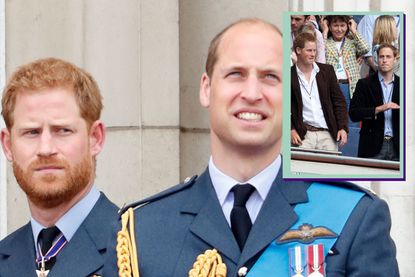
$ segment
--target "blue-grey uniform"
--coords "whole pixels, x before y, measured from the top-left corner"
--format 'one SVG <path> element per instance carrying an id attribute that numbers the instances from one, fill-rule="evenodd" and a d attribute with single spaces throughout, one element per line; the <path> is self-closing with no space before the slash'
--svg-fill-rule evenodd
<path id="1" fill-rule="evenodd" d="M 75 276 L 79 277 L 88 276 L 101 276 L 107 250 L 108 240 L 112 229 L 116 223 L 118 217 L 117 214 L 118 208 L 102 193 L 98 192 L 94 186 L 86 197 L 80 201 L 63 216 L 64 220 L 58 220 L 56 225 L 60 228 L 63 234 L 68 237 L 68 242 L 62 249 L 56 257 L 56 262 L 47 277 L 56 277 Z M 4 277 L 37 276 L 36 270 L 38 269 L 35 261 L 36 257 L 35 238 L 39 232 L 37 224 L 33 220 L 8 236 L 0 242 L 0 277 Z M 81 219 L 77 228 L 72 228 L 79 223 L 70 220 L 80 220 L 78 213 L 84 213 L 85 217 Z M 90 200 L 93 200 L 92 206 Z"/>
<path id="2" fill-rule="evenodd" d="M 167 276 L 180 277 L 187 276 L 198 255 L 209 249 L 217 249 L 227 267 L 227 277 L 240 276 L 254 268 L 272 243 L 278 241 L 282 247 L 286 243 L 282 238 L 289 232 L 293 233 L 295 224 L 311 226 L 319 224 L 312 222 L 299 222 L 303 216 L 297 213 L 296 207 L 309 202 L 309 188 L 314 185 L 310 182 L 282 180 L 281 169 L 276 177 L 249 234 L 244 249 L 240 250 L 223 212 L 212 184 L 208 169 L 199 178 L 194 177 L 181 184 L 159 194 L 131 205 L 136 207 L 134 211 L 135 236 L 138 256 L 140 277 L 162 277 Z M 327 276 L 399 276 L 394 243 L 390 236 L 391 219 L 387 204 L 372 193 L 350 183 L 319 184 L 319 193 L 323 194 L 334 186 L 353 193 L 360 194 L 348 215 L 340 231 L 334 232 L 334 244 L 326 251 L 325 268 Z M 104 276 L 118 276 L 114 235 L 107 261 L 104 267 Z M 288 265 L 281 266 L 286 273 L 279 273 L 280 268 L 276 268 L 275 275 L 269 276 L 289 276 Z M 340 204 L 349 199 L 340 199 L 333 195 L 334 201 Z M 335 218 L 337 210 L 331 209 L 326 212 Z M 319 238 L 317 234 L 314 239 L 325 240 L 324 236 Z M 328 229 L 332 226 L 319 226 Z M 114 234 L 121 228 L 119 225 Z"/>

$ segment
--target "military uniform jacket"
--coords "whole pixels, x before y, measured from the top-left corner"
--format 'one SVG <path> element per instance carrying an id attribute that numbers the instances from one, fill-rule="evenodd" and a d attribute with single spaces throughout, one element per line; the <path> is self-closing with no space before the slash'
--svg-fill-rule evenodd
<path id="1" fill-rule="evenodd" d="M 336 76 L 333 67 L 325 64 L 317 63 L 320 70 L 319 71 L 316 76 L 319 97 L 325 120 L 332 138 L 336 141 L 337 139 L 337 132 L 342 129 L 348 132 L 348 118 L 346 101 L 338 85 Z M 303 140 L 307 131 L 303 121 L 303 104 L 296 66 L 295 65 L 291 67 L 291 129 L 295 129 Z"/>
<path id="2" fill-rule="evenodd" d="M 383 144 L 384 134 L 384 127 L 385 117 L 383 112 L 375 114 L 375 109 L 376 107 L 384 104 L 383 97 L 383 93 L 377 73 L 358 81 L 354 97 L 351 100 L 349 113 L 352 121 L 362 121 L 362 125 L 360 133 L 358 152 L 358 157 L 372 157 L 379 153 Z M 399 121 L 400 115 L 400 110 L 395 108 L 392 112 L 393 140 L 394 149 L 399 158 L 400 127 Z M 396 74 L 394 84 L 391 101 L 399 105 L 400 105 L 400 97 L 399 93 L 400 79 Z"/>
<path id="3" fill-rule="evenodd" d="M 280 171 L 264 203 L 252 228 L 244 248 L 241 252 L 221 208 L 207 170 L 199 178 L 173 188 L 140 203 L 148 203 L 136 208 L 134 220 L 140 277 L 180 277 L 187 276 L 197 256 L 206 250 L 214 248 L 218 250 L 228 269 L 227 277 L 235 277 L 239 268 L 243 266 L 251 267 L 258 257 L 269 244 L 287 231 L 299 218 L 293 210 L 296 204 L 308 201 L 307 192 L 310 182 L 288 182 L 283 180 Z M 339 276 L 398 276 L 395 245 L 389 235 L 390 223 L 390 215 L 386 203 L 375 196 L 367 194 L 363 197 L 355 208 L 332 250 L 333 254 L 327 257 L 327 276 L 334 277 Z M 117 272 L 114 236 L 109 256 L 104 268 L 104 277 L 118 276 Z"/>
<path id="4" fill-rule="evenodd" d="M 102 275 L 102 270 L 105 259 L 104 256 L 110 235 L 110 231 L 117 219 L 117 207 L 102 193 L 94 207 L 68 243 L 57 256 L 55 264 L 48 275 L 48 277 L 80 277 L 98 275 Z M 29 223 L 11 234 L 0 242 L 0 277 L 36 277 L 35 250 L 31 225 Z"/>

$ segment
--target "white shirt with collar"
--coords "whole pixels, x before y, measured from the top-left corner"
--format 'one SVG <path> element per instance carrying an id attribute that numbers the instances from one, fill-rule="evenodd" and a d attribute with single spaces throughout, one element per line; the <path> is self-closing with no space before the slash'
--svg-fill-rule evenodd
<path id="1" fill-rule="evenodd" d="M 254 223 L 266 197 L 281 167 L 281 156 L 279 155 L 273 162 L 262 171 L 243 184 L 249 183 L 257 189 L 252 194 L 246 203 L 246 207 L 250 216 L 252 223 Z M 228 224 L 230 225 L 230 214 L 233 207 L 234 195 L 231 190 L 235 185 L 240 183 L 231 177 L 226 175 L 216 167 L 211 156 L 208 168 L 212 183 Z"/>
<path id="2" fill-rule="evenodd" d="M 317 64 L 314 61 L 311 76 L 308 82 L 303 72 L 296 65 L 297 76 L 298 74 L 298 80 L 300 87 L 303 105 L 303 111 L 302 111 L 304 123 L 316 127 L 328 129 L 328 127 L 323 112 L 318 89 L 316 75 L 320 70 Z"/>

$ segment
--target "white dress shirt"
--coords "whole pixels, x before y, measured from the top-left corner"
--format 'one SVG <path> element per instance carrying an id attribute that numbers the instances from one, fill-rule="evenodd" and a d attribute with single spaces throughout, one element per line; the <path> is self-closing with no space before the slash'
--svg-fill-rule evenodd
<path id="1" fill-rule="evenodd" d="M 322 108 L 318 90 L 317 81 L 316 76 L 320 69 L 316 63 L 313 63 L 313 68 L 309 82 L 305 77 L 305 76 L 297 66 L 296 67 L 301 93 L 303 105 L 303 121 L 307 124 L 316 127 L 328 129 L 327 125 Z"/>
<path id="2" fill-rule="evenodd" d="M 279 155 L 273 162 L 262 171 L 243 184 L 249 183 L 257 189 L 252 194 L 246 203 L 246 207 L 250 216 L 252 223 L 254 223 L 273 183 L 281 167 L 281 156 Z M 216 167 L 211 156 L 209 162 L 209 166 L 208 168 L 212 183 L 228 224 L 230 225 L 230 214 L 233 207 L 234 199 L 234 195 L 231 189 L 237 184 L 242 184 L 231 177 L 226 175 Z"/>

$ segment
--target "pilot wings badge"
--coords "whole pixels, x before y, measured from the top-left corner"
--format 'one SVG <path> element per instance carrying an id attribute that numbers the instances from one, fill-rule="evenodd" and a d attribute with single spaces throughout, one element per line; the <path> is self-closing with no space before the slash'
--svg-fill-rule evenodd
<path id="1" fill-rule="evenodd" d="M 290 242 L 294 242 L 296 241 L 305 244 L 311 243 L 319 238 L 334 238 L 338 236 L 338 235 L 328 228 L 323 226 L 312 227 L 313 225 L 306 223 L 304 223 L 296 229 L 286 231 L 279 239 L 278 237 L 277 243 L 281 244 Z"/>

